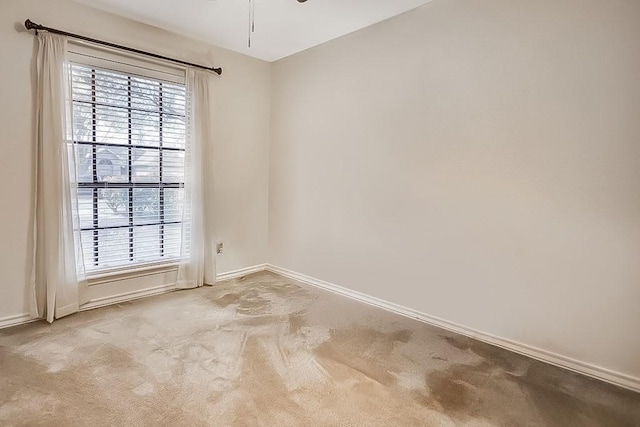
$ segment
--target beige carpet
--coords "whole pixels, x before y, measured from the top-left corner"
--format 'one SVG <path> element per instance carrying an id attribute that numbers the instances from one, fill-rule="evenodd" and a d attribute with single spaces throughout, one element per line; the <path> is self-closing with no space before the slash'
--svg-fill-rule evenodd
<path id="1" fill-rule="evenodd" d="M 0 425 L 77 425 L 362 426 L 551 426 L 640 426 L 640 395 L 554 367 L 363 304 L 299 284 L 270 273 L 261 273 L 239 280 L 190 291 L 183 291 L 77 314 L 48 325 L 41 322 L 0 331 Z"/>

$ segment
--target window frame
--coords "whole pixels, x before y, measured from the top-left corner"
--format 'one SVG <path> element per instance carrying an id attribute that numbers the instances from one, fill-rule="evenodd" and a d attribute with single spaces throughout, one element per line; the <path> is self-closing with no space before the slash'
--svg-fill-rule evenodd
<path id="1" fill-rule="evenodd" d="M 180 254 L 165 257 L 165 225 L 181 224 L 183 220 L 166 220 L 165 190 L 185 188 L 184 176 L 181 182 L 163 182 L 163 155 L 165 151 L 186 153 L 186 148 L 189 130 L 189 104 L 185 68 L 177 68 L 154 62 L 143 61 L 136 57 L 113 52 L 81 43 L 69 45 L 68 54 L 70 69 L 75 65 L 91 69 L 91 101 L 73 100 L 73 87 L 71 82 L 70 93 L 70 105 L 81 103 L 91 107 L 91 141 L 80 141 L 75 138 L 75 129 L 72 130 L 73 144 L 76 149 L 80 146 L 90 147 L 92 159 L 92 182 L 74 182 L 77 190 L 92 190 L 92 227 L 77 225 L 79 233 L 92 231 L 93 240 L 92 249 L 83 248 L 82 253 L 87 279 L 92 280 L 99 280 L 108 276 L 132 274 L 175 267 L 180 259 Z M 118 107 L 127 112 L 127 144 L 119 144 L 107 142 L 97 142 L 97 106 L 101 105 L 96 99 L 96 69 L 124 74 L 127 78 L 127 107 Z M 132 106 L 132 91 L 131 80 L 136 77 L 158 81 L 158 146 L 134 144 L 132 133 L 132 113 L 136 108 Z M 122 229 L 128 229 L 128 264 L 99 268 L 99 234 L 101 230 Z M 101 189 L 121 189 L 128 191 L 127 225 L 100 225 L 98 217 L 99 193 Z M 97 155 L 99 147 L 104 148 L 114 147 L 127 149 L 127 183 L 117 183 L 100 180 L 98 176 L 98 159 Z M 134 239 L 134 229 L 146 226 L 157 226 L 159 234 L 159 252 L 158 259 L 135 262 Z M 157 182 L 133 182 L 133 153 L 135 149 L 158 150 L 158 171 Z M 134 209 L 134 189 L 158 189 L 158 220 L 136 223 Z M 163 146 L 163 123 L 166 115 L 183 117 L 185 126 L 185 143 L 183 147 Z M 163 112 L 163 84 L 177 85 L 185 87 L 185 106 L 184 116 Z"/>

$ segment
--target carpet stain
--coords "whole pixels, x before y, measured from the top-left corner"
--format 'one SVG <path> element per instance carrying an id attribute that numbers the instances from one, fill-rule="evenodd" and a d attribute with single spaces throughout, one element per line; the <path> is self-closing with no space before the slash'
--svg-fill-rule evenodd
<path id="1" fill-rule="evenodd" d="M 393 373 L 399 371 L 389 366 L 389 361 L 393 359 L 393 355 L 397 343 L 407 343 L 411 336 L 411 332 L 406 330 L 384 333 L 373 329 L 361 327 L 355 327 L 342 330 L 331 330 L 331 339 L 316 348 L 314 352 L 324 367 L 329 366 L 333 363 L 337 363 L 361 374 L 374 381 L 387 386 L 394 384 L 395 380 Z"/>

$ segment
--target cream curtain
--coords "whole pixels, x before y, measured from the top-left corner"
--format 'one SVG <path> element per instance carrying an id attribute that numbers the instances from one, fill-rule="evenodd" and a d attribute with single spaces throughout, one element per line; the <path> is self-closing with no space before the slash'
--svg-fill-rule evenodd
<path id="1" fill-rule="evenodd" d="M 33 228 L 34 244 L 34 256 L 31 283 L 34 299 L 33 313 L 51 322 L 56 319 L 78 311 L 78 294 L 80 282 L 84 280 L 84 267 L 81 255 L 77 215 L 77 194 L 74 147 L 71 136 L 70 73 L 66 59 L 67 45 L 66 37 L 43 32 L 38 35 L 37 72 L 36 136 L 35 217 Z"/>
<path id="2" fill-rule="evenodd" d="M 188 122 L 190 126 L 186 143 L 185 162 L 185 195 L 183 211 L 181 257 L 178 271 L 177 288 L 192 288 L 215 283 L 214 240 L 212 226 L 213 171 L 212 158 L 212 119 L 211 100 L 212 80 L 211 73 L 188 69 L 187 74 L 187 88 L 190 111 Z"/>

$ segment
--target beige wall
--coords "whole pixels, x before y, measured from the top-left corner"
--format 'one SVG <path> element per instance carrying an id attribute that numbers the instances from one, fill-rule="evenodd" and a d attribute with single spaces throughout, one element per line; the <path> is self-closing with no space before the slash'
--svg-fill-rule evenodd
<path id="1" fill-rule="evenodd" d="M 28 312 L 27 284 L 29 272 L 33 143 L 32 134 L 33 124 L 31 70 L 33 36 L 24 31 L 22 24 L 27 17 L 42 24 L 196 62 L 224 67 L 224 75 L 216 81 L 215 117 L 217 133 L 215 139 L 215 198 L 216 212 L 214 220 L 217 238 L 225 240 L 225 253 L 217 259 L 218 272 L 224 272 L 262 263 L 266 257 L 267 239 L 269 119 L 270 101 L 270 64 L 102 12 L 65 0 L 1 0 L 0 5 L 0 111 L 0 179 L 3 184 L 3 200 L 0 217 L 0 319 Z M 157 275 L 133 281 L 106 284 L 90 288 L 90 298 L 97 298 L 165 283 L 170 275 Z"/>
<path id="2" fill-rule="evenodd" d="M 276 63 L 273 70 L 269 230 L 270 262 L 481 331 L 640 378 L 640 2 L 587 0 L 439 0 L 406 14 Z"/>

